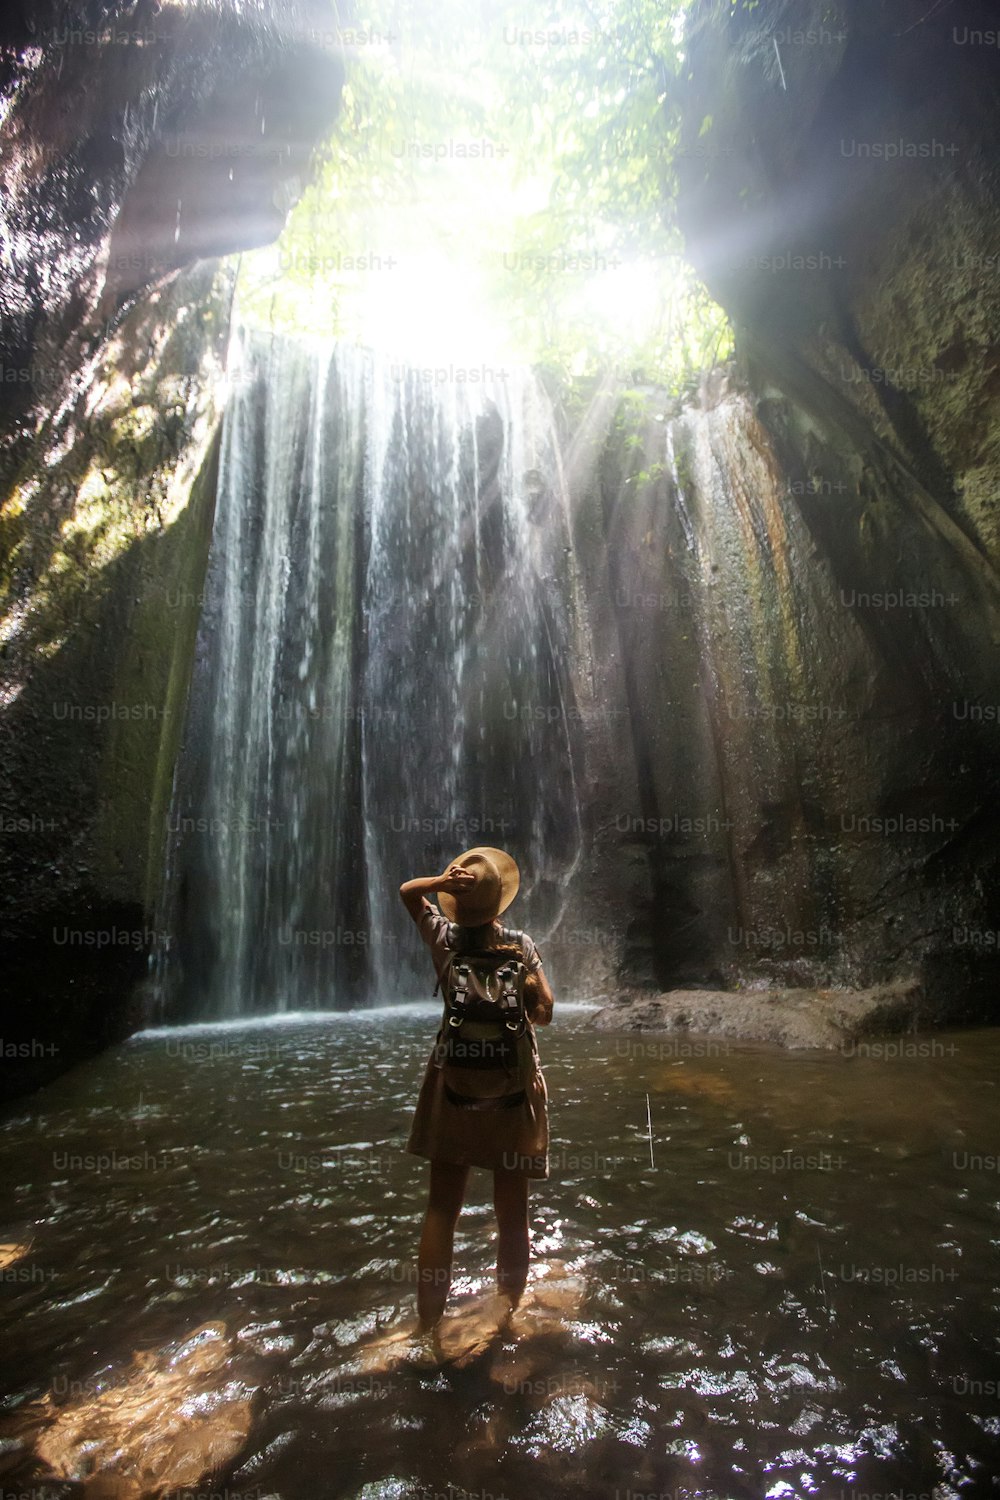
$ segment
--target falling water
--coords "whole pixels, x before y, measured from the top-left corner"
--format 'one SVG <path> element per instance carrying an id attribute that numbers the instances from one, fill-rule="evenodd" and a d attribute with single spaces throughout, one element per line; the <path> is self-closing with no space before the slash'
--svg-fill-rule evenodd
<path id="1" fill-rule="evenodd" d="M 579 760 L 570 657 L 575 607 L 566 569 L 566 510 L 551 412 L 531 374 L 509 370 L 426 371 L 398 365 L 358 348 L 244 334 L 235 343 L 197 665 L 171 821 L 170 947 L 163 985 L 172 1014 L 221 1015 L 331 1007 L 425 991 L 427 968 L 397 894 L 401 879 L 438 872 L 464 848 L 483 843 L 508 847 L 521 865 L 523 899 L 536 937 L 556 923 L 580 846 L 576 764 Z"/>

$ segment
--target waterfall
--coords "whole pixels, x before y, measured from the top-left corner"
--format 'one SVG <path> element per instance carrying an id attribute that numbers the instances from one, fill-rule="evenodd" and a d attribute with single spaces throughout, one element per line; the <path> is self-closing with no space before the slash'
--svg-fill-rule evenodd
<path id="1" fill-rule="evenodd" d="M 522 869 L 521 905 L 537 937 L 555 925 L 582 845 L 576 782 L 581 751 L 571 663 L 576 607 L 568 563 L 568 511 L 550 405 L 531 372 L 506 369 L 420 370 L 358 348 L 244 332 L 234 335 L 214 528 L 191 697 L 170 825 L 172 845 L 165 920 L 170 936 L 161 990 L 171 1015 L 217 1016 L 341 1006 L 427 994 L 430 967 L 397 892 L 403 878 L 439 872 L 466 847 L 491 843 L 511 850 Z"/>

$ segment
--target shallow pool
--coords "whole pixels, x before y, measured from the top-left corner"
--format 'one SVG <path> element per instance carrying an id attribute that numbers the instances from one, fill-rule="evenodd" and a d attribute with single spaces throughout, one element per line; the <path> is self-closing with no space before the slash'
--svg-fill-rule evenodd
<path id="1" fill-rule="evenodd" d="M 429 1167 L 401 1149 L 439 1011 L 421 1006 L 141 1034 L 4 1112 L 5 1399 L 0 1425 L 4 1494 L 116 1496 L 171 1494 L 244 1500 L 593 1496 L 614 1500 L 760 1497 L 973 1496 L 995 1493 L 1000 1467 L 1000 1138 L 997 1103 L 1000 1032 L 978 1031 L 892 1039 L 841 1054 L 797 1055 L 700 1039 L 591 1031 L 585 1007 L 564 1007 L 539 1040 L 551 1103 L 550 1179 L 532 1186 L 533 1259 L 528 1295 L 510 1332 L 495 1332 L 494 1235 L 489 1174 L 474 1169 L 459 1229 L 443 1366 L 427 1365 L 413 1342 L 415 1255 Z"/>

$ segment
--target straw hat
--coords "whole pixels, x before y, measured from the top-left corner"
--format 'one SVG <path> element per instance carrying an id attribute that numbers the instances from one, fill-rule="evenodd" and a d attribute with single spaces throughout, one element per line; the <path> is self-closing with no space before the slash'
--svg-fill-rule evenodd
<path id="1" fill-rule="evenodd" d="M 463 926 L 477 926 L 490 922 L 510 905 L 517 893 L 520 879 L 518 867 L 512 857 L 502 850 L 485 846 L 478 846 L 465 852 L 452 862 L 472 872 L 476 877 L 476 884 L 458 896 L 445 892 L 437 892 L 438 905 L 444 915 L 451 921 Z"/>

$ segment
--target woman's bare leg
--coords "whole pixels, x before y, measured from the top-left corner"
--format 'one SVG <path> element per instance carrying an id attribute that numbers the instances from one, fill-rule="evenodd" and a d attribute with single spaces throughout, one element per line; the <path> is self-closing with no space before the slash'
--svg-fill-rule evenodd
<path id="1" fill-rule="evenodd" d="M 529 1178 L 522 1172 L 509 1169 L 495 1169 L 494 1174 L 494 1202 L 498 1228 L 497 1286 L 499 1291 L 510 1303 L 512 1309 L 517 1307 L 526 1286 L 529 1258 L 528 1187 Z"/>
<path id="2" fill-rule="evenodd" d="M 450 1286 L 454 1230 L 463 1203 L 469 1167 L 431 1159 L 430 1194 L 418 1251 L 418 1280 L 417 1301 L 420 1330 L 428 1331 L 438 1323 L 443 1313 Z"/>

